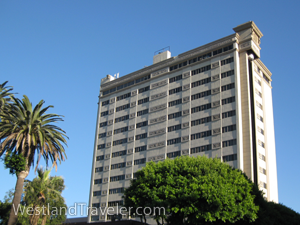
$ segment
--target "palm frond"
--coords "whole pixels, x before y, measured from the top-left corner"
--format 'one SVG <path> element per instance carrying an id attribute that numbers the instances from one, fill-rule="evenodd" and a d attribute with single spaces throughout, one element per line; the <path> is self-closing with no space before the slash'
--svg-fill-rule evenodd
<path id="1" fill-rule="evenodd" d="M 47 110 L 53 107 L 51 105 L 43 108 L 44 100 L 42 100 L 33 108 L 28 96 L 24 95 L 22 100 L 16 98 L 12 96 L 12 101 L 15 108 L 7 113 L 1 112 L 0 113 L 1 122 L 0 120 L 0 156 L 7 151 L 15 152 L 26 157 L 28 169 L 35 164 L 34 157 L 36 154 L 36 170 L 42 156 L 48 164 L 48 160 L 52 161 L 53 166 L 57 167 L 57 161 L 64 161 L 66 157 L 65 148 L 67 145 L 67 140 L 66 132 L 59 127 L 52 124 L 61 121 L 63 121 L 62 116 L 55 114 L 47 114 Z"/>

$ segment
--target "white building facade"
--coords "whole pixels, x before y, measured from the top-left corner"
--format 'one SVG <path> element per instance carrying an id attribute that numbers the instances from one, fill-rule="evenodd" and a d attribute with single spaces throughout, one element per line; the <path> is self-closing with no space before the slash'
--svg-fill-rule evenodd
<path id="1" fill-rule="evenodd" d="M 251 180 L 259 185 L 260 189 L 264 191 L 266 199 L 270 201 L 278 202 L 277 174 L 272 100 L 271 73 L 260 59 L 260 40 L 262 34 L 255 24 L 251 21 L 234 28 L 234 34 L 181 54 L 175 57 L 171 57 L 171 53 L 166 51 L 154 56 L 154 64 L 120 78 L 116 78 L 109 75 L 101 80 L 98 112 L 89 203 L 90 207 L 115 207 L 122 204 L 122 191 L 130 185 L 130 180 L 134 178 L 135 173 L 149 161 L 158 161 L 184 155 L 192 156 L 205 155 L 209 157 L 216 157 L 236 168 L 243 170 Z M 107 221 L 111 218 L 106 214 L 89 215 L 88 221 Z"/>

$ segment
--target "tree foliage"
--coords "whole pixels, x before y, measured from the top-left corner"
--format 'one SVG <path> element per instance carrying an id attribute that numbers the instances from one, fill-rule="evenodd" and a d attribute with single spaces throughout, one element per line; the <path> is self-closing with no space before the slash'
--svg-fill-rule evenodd
<path id="1" fill-rule="evenodd" d="M 8 191 L 4 197 L 4 201 L 0 201 L 0 225 L 7 225 L 9 217 L 10 211 L 11 208 L 14 195 L 14 189 L 12 189 Z M 18 223 L 17 225 L 22 225 Z"/>
<path id="2" fill-rule="evenodd" d="M 67 208 L 64 199 L 61 195 L 65 187 L 63 178 L 55 176 L 56 177 L 51 177 L 50 174 L 51 170 L 46 170 L 38 169 L 38 176 L 32 181 L 27 181 L 24 188 L 24 194 L 23 203 L 25 206 L 26 212 L 30 207 L 32 215 L 28 215 L 24 213 L 19 216 L 19 223 L 24 224 L 29 224 L 33 225 L 42 224 L 42 225 L 59 224 L 65 221 L 66 217 L 65 210 L 60 211 L 60 208 Z"/>
<path id="3" fill-rule="evenodd" d="M 207 222 L 216 223 L 222 222 L 234 223 L 240 220 L 248 222 L 254 221 L 257 217 L 258 206 L 255 205 L 254 200 L 255 196 L 252 193 L 253 184 L 248 180 L 242 172 L 224 163 L 217 159 L 209 159 L 205 157 L 182 157 L 172 160 L 168 159 L 162 162 L 155 163 L 153 162 L 147 163 L 146 167 L 137 172 L 137 179 L 132 180 L 130 187 L 126 189 L 124 195 L 126 207 L 133 207 L 130 213 L 134 213 L 138 207 L 148 207 L 152 208 L 157 207 L 164 207 L 166 210 L 166 214 L 154 215 L 153 210 L 151 215 L 158 223 L 179 224 L 203 224 Z M 142 208 L 138 212 L 145 221 L 146 217 Z"/>
<path id="4" fill-rule="evenodd" d="M 26 160 L 24 156 L 20 154 L 15 153 L 7 152 L 4 159 L 4 164 L 6 169 L 9 169 L 10 173 L 10 174 L 14 174 L 18 175 L 21 171 L 25 170 L 26 166 Z"/>
<path id="5" fill-rule="evenodd" d="M 21 154 L 26 158 L 28 168 L 34 164 L 34 156 L 37 151 L 38 157 L 36 164 L 36 170 L 42 156 L 48 163 L 49 158 L 52 161 L 54 166 L 57 167 L 57 161 L 65 160 L 65 149 L 63 144 L 66 144 L 66 139 L 65 131 L 58 127 L 52 124 L 59 121 L 63 121 L 58 114 L 46 114 L 45 112 L 54 106 L 48 106 L 42 109 L 44 102 L 42 99 L 33 109 L 31 102 L 25 94 L 22 100 L 12 97 L 13 101 L 14 109 L 7 113 L 0 112 L 2 119 L 0 123 L 0 139 L 4 139 L 1 144 L 0 152 L 0 156 L 5 152 L 9 152 Z"/>
<path id="6" fill-rule="evenodd" d="M 66 155 L 64 145 L 66 145 L 66 137 L 65 132 L 59 127 L 52 124 L 59 121 L 63 121 L 60 115 L 54 114 L 46 114 L 47 110 L 54 106 L 48 106 L 43 108 L 44 101 L 42 100 L 33 108 L 32 104 L 26 95 L 22 100 L 12 97 L 12 106 L 6 111 L 0 111 L 0 158 L 3 154 L 15 156 L 22 155 L 26 161 L 25 169 L 17 173 L 17 181 L 13 205 L 16 209 L 20 202 L 24 181 L 28 174 L 31 166 L 34 166 L 35 161 L 33 156 L 37 156 L 36 165 L 36 170 L 42 156 L 48 165 L 48 160 L 53 161 L 53 165 L 57 170 L 57 162 L 65 160 Z M 14 214 L 12 207 L 10 216 L 9 225 L 15 224 L 17 220 L 17 215 Z M 9 166 L 14 170 L 16 168 L 8 163 Z"/>
<path id="7" fill-rule="evenodd" d="M 7 112 L 7 111 L 9 107 L 11 102 L 11 97 L 14 95 L 10 92 L 14 89 L 10 86 L 6 86 L 6 84 L 9 82 L 7 81 L 1 84 L 0 85 L 0 112 Z"/>
<path id="8" fill-rule="evenodd" d="M 269 202 L 268 201 L 264 199 L 262 191 L 261 192 L 255 184 L 253 188 L 253 193 L 255 196 L 255 203 L 258 207 L 259 205 L 259 210 L 257 214 L 257 218 L 254 222 L 250 223 L 242 220 L 234 224 L 238 225 L 292 225 L 296 225 L 300 224 L 300 214 L 291 209 L 284 205 L 279 203 Z"/>

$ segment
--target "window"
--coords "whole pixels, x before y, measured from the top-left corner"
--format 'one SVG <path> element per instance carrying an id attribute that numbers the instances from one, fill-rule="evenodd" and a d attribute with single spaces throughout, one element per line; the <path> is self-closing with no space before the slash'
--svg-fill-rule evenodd
<path id="1" fill-rule="evenodd" d="M 108 115 L 108 111 L 103 111 L 105 112 L 101 112 L 101 117 Z"/>
<path id="2" fill-rule="evenodd" d="M 122 186 L 121 188 L 109 189 L 109 194 L 113 194 L 122 193 L 124 192 L 124 188 Z"/>
<path id="3" fill-rule="evenodd" d="M 237 160 L 237 154 L 233 154 L 231 155 L 223 156 L 223 162 L 225 162 Z"/>
<path id="4" fill-rule="evenodd" d="M 136 135 L 135 139 L 136 137 L 136 140 L 147 138 L 147 133 L 143 133 L 143 134 Z"/>
<path id="5" fill-rule="evenodd" d="M 177 138 L 171 139 L 167 141 L 167 145 L 171 145 L 179 143 L 181 143 L 181 137 Z"/>
<path id="6" fill-rule="evenodd" d="M 262 187 L 266 189 L 267 189 L 267 184 L 263 182 L 260 182 Z"/>
<path id="7" fill-rule="evenodd" d="M 114 134 L 116 134 L 128 131 L 128 127 L 126 127 L 128 126 L 117 129 L 114 130 Z"/>
<path id="8" fill-rule="evenodd" d="M 269 78 L 264 74 L 263 73 L 263 77 L 267 82 L 268 84 L 270 82 Z"/>
<path id="9" fill-rule="evenodd" d="M 136 147 L 135 148 L 135 152 L 137 152 L 146 151 L 147 149 L 147 145 L 144 146 Z"/>
<path id="10" fill-rule="evenodd" d="M 212 148 L 211 144 L 207 145 L 197 147 L 191 148 L 191 154 L 194 154 L 200 152 L 208 151 L 212 149 Z"/>
<path id="11" fill-rule="evenodd" d="M 230 76 L 234 75 L 234 70 L 232 70 L 225 72 L 221 73 L 221 78 L 229 77 Z"/>
<path id="12" fill-rule="evenodd" d="M 144 92 L 149 91 L 150 87 L 151 86 L 146 86 L 146 87 L 138 89 L 138 92 L 139 94 Z"/>
<path id="13" fill-rule="evenodd" d="M 93 207 L 99 208 L 100 207 L 100 203 L 93 203 L 92 206 Z"/>
<path id="14" fill-rule="evenodd" d="M 266 159 L 265 155 L 264 155 L 260 153 L 259 154 L 259 158 L 264 161 L 266 161 Z"/>
<path id="15" fill-rule="evenodd" d="M 169 90 L 169 95 L 171 95 L 182 91 L 182 87 L 180 87 L 173 89 Z"/>
<path id="16" fill-rule="evenodd" d="M 171 107 L 182 103 L 182 99 L 181 98 L 170 102 L 169 103 L 169 107 Z"/>
<path id="17" fill-rule="evenodd" d="M 192 76 L 193 76 L 200 73 L 210 70 L 211 70 L 211 65 L 207 65 L 207 66 L 202 67 L 198 69 L 192 71 Z"/>
<path id="18" fill-rule="evenodd" d="M 188 64 L 186 60 L 185 62 L 183 62 L 179 64 L 178 65 L 179 68 L 186 66 Z"/>
<path id="19" fill-rule="evenodd" d="M 149 102 L 149 97 L 146 97 L 146 98 L 139 100 L 138 101 L 138 105 L 148 102 Z"/>
<path id="20" fill-rule="evenodd" d="M 102 172 L 103 171 L 103 167 L 97 167 L 96 169 L 95 167 L 95 172 Z"/>
<path id="21" fill-rule="evenodd" d="M 105 144 L 101 144 L 97 146 L 97 150 L 105 148 Z"/>
<path id="22" fill-rule="evenodd" d="M 104 101 L 102 102 L 102 106 L 108 105 L 109 104 L 109 100 Z"/>
<path id="23" fill-rule="evenodd" d="M 211 95 L 211 90 L 207 90 L 209 91 L 206 91 L 192 95 L 191 98 L 191 100 L 195 100 L 200 98 L 204 98 L 203 97 Z"/>
<path id="24" fill-rule="evenodd" d="M 128 120 L 129 119 L 129 115 L 125 115 L 127 116 L 123 116 L 121 117 L 115 118 L 115 123 L 122 122 L 120 121 Z"/>
<path id="25" fill-rule="evenodd" d="M 265 175 L 267 174 L 266 171 L 267 170 L 261 167 L 259 167 L 260 174 L 261 173 Z"/>
<path id="26" fill-rule="evenodd" d="M 117 101 L 119 101 L 123 99 L 129 98 L 131 96 L 131 92 L 124 94 L 117 97 Z"/>
<path id="27" fill-rule="evenodd" d="M 225 52 L 229 50 L 233 49 L 233 44 L 228 46 L 227 46 L 223 48 L 213 51 L 213 54 L 214 56 L 223 52 Z"/>
<path id="28" fill-rule="evenodd" d="M 106 90 L 108 91 L 104 91 L 103 94 L 104 95 L 106 95 L 110 93 L 110 90 Z"/>
<path id="29" fill-rule="evenodd" d="M 232 125 L 222 127 L 222 133 L 224 133 L 236 130 L 236 124 Z"/>
<path id="30" fill-rule="evenodd" d="M 221 61 L 221 66 L 234 62 L 234 58 L 232 57 Z"/>
<path id="31" fill-rule="evenodd" d="M 235 83 L 230 83 L 232 84 L 223 85 L 221 88 L 222 92 L 223 91 L 229 90 L 235 88 Z"/>
<path id="32" fill-rule="evenodd" d="M 130 81 L 130 82 L 124 84 L 117 87 L 117 90 L 119 90 L 130 86 L 134 84 L 134 81 Z"/>
<path id="33" fill-rule="evenodd" d="M 150 79 L 150 74 L 148 75 L 143 77 L 135 80 L 136 84 L 137 83 Z"/>
<path id="34" fill-rule="evenodd" d="M 189 59 L 189 64 L 191 64 L 197 62 L 197 58 L 198 57 L 194 58 L 190 60 Z"/>
<path id="35" fill-rule="evenodd" d="M 258 127 L 257 128 L 258 132 L 262 134 L 263 136 L 264 134 L 264 130 L 262 128 Z"/>
<path id="36" fill-rule="evenodd" d="M 168 132 L 177 131 L 175 130 L 180 130 L 181 128 L 181 124 L 177 124 L 179 125 L 176 125 L 168 127 Z"/>
<path id="37" fill-rule="evenodd" d="M 199 61 L 203 60 L 212 56 L 212 53 L 210 52 L 206 54 L 198 57 L 198 61 Z"/>
<path id="38" fill-rule="evenodd" d="M 113 141 L 113 146 L 114 146 L 122 144 L 127 143 L 127 138 L 123 138 L 125 139 L 121 139 L 119 140 Z"/>
<path id="39" fill-rule="evenodd" d="M 211 107 L 211 103 L 210 103 L 203 105 L 192 108 L 191 111 L 192 115 L 194 113 L 208 109 L 212 108 Z"/>
<path id="40" fill-rule="evenodd" d="M 211 122 L 211 116 L 207 117 L 191 121 L 191 126 L 196 126 L 204 123 Z"/>
<path id="41" fill-rule="evenodd" d="M 258 114 L 257 115 L 257 119 L 262 122 L 263 122 L 263 117 Z"/>
<path id="42" fill-rule="evenodd" d="M 119 200 L 121 201 L 112 201 L 108 202 L 108 207 L 118 206 L 123 205 L 123 200 Z"/>
<path id="43" fill-rule="evenodd" d="M 214 56 L 223 52 L 223 48 L 213 51 L 213 56 Z"/>
<path id="44" fill-rule="evenodd" d="M 259 140 L 258 139 L 258 144 L 262 147 L 264 148 L 265 147 L 265 143 Z"/>
<path id="45" fill-rule="evenodd" d="M 110 182 L 113 182 L 121 180 L 125 180 L 125 175 L 118 175 L 120 176 L 116 176 L 110 177 Z"/>
<path id="46" fill-rule="evenodd" d="M 148 121 L 143 121 L 145 122 L 141 122 L 136 124 L 136 128 L 138 128 L 143 127 L 148 125 Z"/>
<path id="47" fill-rule="evenodd" d="M 100 134 L 99 133 L 98 138 L 100 138 L 106 137 L 106 132 Z"/>
<path id="48" fill-rule="evenodd" d="M 97 184 L 101 184 L 102 183 L 102 179 L 95 179 L 94 181 L 94 185 Z"/>
<path id="49" fill-rule="evenodd" d="M 94 191 L 93 194 L 93 196 L 100 196 L 101 195 L 101 191 Z"/>
<path id="50" fill-rule="evenodd" d="M 260 97 L 262 98 L 262 93 L 256 89 L 255 88 L 255 93 Z"/>
<path id="51" fill-rule="evenodd" d="M 179 112 L 173 113 L 168 115 L 168 120 L 173 119 L 179 117 L 183 116 L 182 115 L 182 112 L 181 111 Z"/>
<path id="52" fill-rule="evenodd" d="M 226 118 L 231 117 L 236 115 L 236 111 L 235 110 L 231 110 L 233 111 L 230 111 L 222 113 L 222 117 L 223 119 Z"/>
<path id="53" fill-rule="evenodd" d="M 100 155 L 102 156 L 97 156 L 96 159 L 96 161 L 104 160 L 104 155 Z"/>
<path id="54" fill-rule="evenodd" d="M 114 169 L 122 168 L 126 166 L 126 163 L 124 162 L 121 163 L 113 164 L 111 166 L 112 171 Z"/>
<path id="55" fill-rule="evenodd" d="M 222 99 L 222 105 L 228 104 L 234 102 L 235 102 L 235 96 L 231 97 L 225 99 Z"/>
<path id="56" fill-rule="evenodd" d="M 125 155 L 127 154 L 127 150 L 123 150 L 121 151 L 120 151 L 112 153 L 112 158 Z"/>
<path id="57" fill-rule="evenodd" d="M 134 160 L 134 165 L 137 165 L 146 163 L 146 158 L 141 158 L 143 159 Z"/>
<path id="58" fill-rule="evenodd" d="M 116 108 L 116 112 L 130 108 L 130 104 L 129 103 L 124 105 L 123 105 Z"/>
<path id="59" fill-rule="evenodd" d="M 137 112 L 137 116 L 141 116 L 149 113 L 149 109 L 145 109 Z"/>
<path id="60" fill-rule="evenodd" d="M 259 84 L 260 87 L 261 85 L 261 81 L 256 77 L 255 76 L 255 81 L 258 85 Z"/>
<path id="61" fill-rule="evenodd" d="M 177 151 L 175 152 L 167 153 L 167 157 L 170 158 L 174 158 L 178 156 L 181 156 L 181 151 Z"/>
<path id="62" fill-rule="evenodd" d="M 260 103 L 256 101 L 256 106 L 262 110 L 263 110 L 263 107 L 261 103 L 260 105 Z"/>
<path id="63" fill-rule="evenodd" d="M 191 86 L 192 86 L 192 88 L 205 84 L 211 82 L 211 78 L 210 77 L 205 79 L 204 79 L 194 82 L 193 82 Z"/>
<path id="64" fill-rule="evenodd" d="M 232 139 L 232 140 L 223 141 L 222 143 L 222 147 L 227 147 L 236 145 L 236 139 Z"/>
<path id="65" fill-rule="evenodd" d="M 107 125 L 107 121 L 105 122 L 100 123 L 100 127 L 108 126 Z"/>
<path id="66" fill-rule="evenodd" d="M 191 140 L 197 139 L 205 137 L 211 136 L 211 130 L 207 130 L 209 131 L 199 132 L 201 133 L 196 133 L 191 135 Z"/>
<path id="67" fill-rule="evenodd" d="M 171 83 L 182 79 L 182 75 L 180 75 L 170 78 L 169 79 L 169 83 Z"/>

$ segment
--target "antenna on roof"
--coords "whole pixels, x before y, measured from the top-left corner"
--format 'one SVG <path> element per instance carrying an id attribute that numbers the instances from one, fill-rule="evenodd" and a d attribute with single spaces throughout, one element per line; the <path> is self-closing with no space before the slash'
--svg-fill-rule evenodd
<path id="1" fill-rule="evenodd" d="M 168 46 L 166 47 L 154 52 L 154 55 L 161 54 L 161 53 L 166 51 L 170 51 L 170 46 Z"/>

